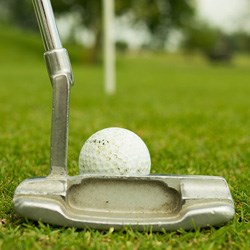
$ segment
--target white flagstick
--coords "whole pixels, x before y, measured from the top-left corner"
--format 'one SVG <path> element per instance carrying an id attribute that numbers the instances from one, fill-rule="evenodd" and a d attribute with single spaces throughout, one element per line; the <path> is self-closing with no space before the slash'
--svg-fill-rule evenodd
<path id="1" fill-rule="evenodd" d="M 104 85 L 106 94 L 107 94 L 111 95 L 115 93 L 116 88 L 115 71 L 115 54 L 114 33 L 114 0 L 103 0 L 103 12 L 104 34 Z"/>

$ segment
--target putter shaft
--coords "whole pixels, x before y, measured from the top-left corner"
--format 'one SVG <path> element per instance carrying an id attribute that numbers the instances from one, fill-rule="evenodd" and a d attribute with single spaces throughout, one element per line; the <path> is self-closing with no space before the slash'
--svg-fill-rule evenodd
<path id="1" fill-rule="evenodd" d="M 47 51 L 55 49 L 59 49 L 63 47 L 61 43 L 59 33 L 56 24 L 50 0 L 33 0 L 33 3 L 38 23 L 43 40 L 46 52 Z"/>
<path id="2" fill-rule="evenodd" d="M 67 51 L 62 47 L 50 0 L 33 0 L 34 7 L 45 49 L 44 55 L 53 90 L 52 114 L 51 137 L 51 172 L 50 176 L 63 176 L 67 174 L 67 159 L 68 137 L 68 125 L 69 107 L 70 85 L 73 85 L 73 76 L 70 62 Z"/>

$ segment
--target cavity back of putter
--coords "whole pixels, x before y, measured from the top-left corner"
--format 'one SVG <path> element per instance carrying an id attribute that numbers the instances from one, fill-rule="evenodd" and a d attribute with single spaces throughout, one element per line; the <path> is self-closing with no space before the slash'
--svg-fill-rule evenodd
<path id="1" fill-rule="evenodd" d="M 154 231 L 167 230 L 175 230 L 179 228 L 187 229 L 210 226 L 222 225 L 234 217 L 234 204 L 227 183 L 223 177 L 201 176 L 151 175 L 147 176 L 105 176 L 91 175 L 67 176 L 68 121 L 70 88 L 73 84 L 73 76 L 67 51 L 62 47 L 56 25 L 50 1 L 46 0 L 32 0 L 35 10 L 45 48 L 45 59 L 52 85 L 53 93 L 52 114 L 50 176 L 43 178 L 34 178 L 23 181 L 16 189 L 13 200 L 14 208 L 18 214 L 31 219 L 62 226 L 87 227 L 99 229 L 107 229 L 111 227 L 117 229 L 127 226 L 140 230 L 150 229 Z"/>

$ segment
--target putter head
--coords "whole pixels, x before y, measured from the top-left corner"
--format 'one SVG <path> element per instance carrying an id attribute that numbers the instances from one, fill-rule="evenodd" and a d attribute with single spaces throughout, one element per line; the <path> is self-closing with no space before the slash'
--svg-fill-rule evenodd
<path id="1" fill-rule="evenodd" d="M 234 204 L 227 183 L 224 178 L 211 176 L 185 176 L 163 175 L 135 176 L 110 176 L 82 175 L 72 177 L 66 176 L 62 178 L 51 177 L 28 179 L 21 183 L 17 188 L 13 199 L 15 210 L 21 215 L 27 218 L 35 220 L 40 220 L 47 223 L 64 226 L 71 226 L 80 228 L 87 227 L 98 229 L 108 229 L 112 226 L 115 230 L 127 226 L 139 230 L 147 230 L 160 231 L 163 229 L 170 231 L 178 229 L 192 229 L 196 227 L 202 227 L 222 225 L 234 217 Z"/>

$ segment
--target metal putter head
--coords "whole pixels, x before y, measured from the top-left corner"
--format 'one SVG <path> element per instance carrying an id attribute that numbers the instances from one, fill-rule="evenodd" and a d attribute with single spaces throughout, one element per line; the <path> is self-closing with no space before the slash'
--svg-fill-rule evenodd
<path id="1" fill-rule="evenodd" d="M 62 226 L 87 227 L 99 229 L 107 229 L 111 227 L 118 229 L 127 226 L 140 230 L 150 229 L 154 231 L 167 230 L 175 230 L 179 228 L 187 229 L 210 226 L 222 225 L 234 217 L 234 204 L 227 183 L 223 177 L 205 176 L 151 175 L 145 176 L 114 176 L 90 175 L 68 176 L 66 168 L 67 164 L 68 124 L 69 99 L 70 87 L 73 83 L 73 77 L 67 51 L 62 47 L 57 30 L 51 5 L 49 0 L 33 0 L 34 5 L 45 47 L 45 58 L 52 84 L 53 90 L 52 127 L 51 134 L 51 172 L 48 177 L 27 179 L 18 186 L 15 192 L 13 200 L 15 211 L 24 217 Z"/>
<path id="2" fill-rule="evenodd" d="M 71 177 L 67 176 L 63 177 L 51 177 L 26 180 L 18 186 L 15 193 L 14 202 L 16 211 L 23 216 L 35 220 L 40 220 L 44 222 L 63 226 L 86 227 L 101 229 L 107 229 L 111 227 L 118 229 L 127 226 L 140 230 L 145 230 L 150 229 L 154 231 L 167 230 L 175 230 L 180 228 L 187 229 L 192 229 L 196 227 L 205 227 L 211 225 L 222 225 L 232 218 L 234 214 L 234 207 L 232 198 L 229 189 L 225 180 L 221 177 L 199 176 L 170 176 L 166 175 L 146 176 L 102 176 L 84 175 Z"/>

